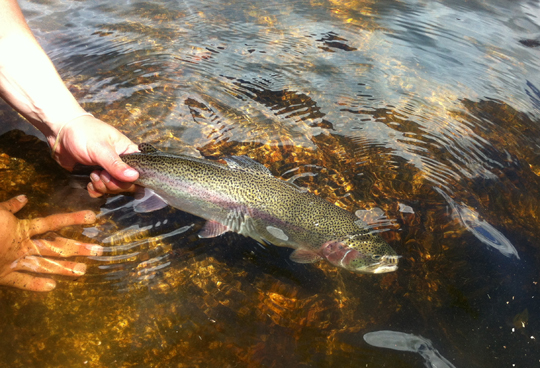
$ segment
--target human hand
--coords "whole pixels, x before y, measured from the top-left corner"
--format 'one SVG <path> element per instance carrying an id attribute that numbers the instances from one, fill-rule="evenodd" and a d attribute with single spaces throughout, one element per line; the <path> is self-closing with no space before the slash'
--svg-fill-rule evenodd
<path id="1" fill-rule="evenodd" d="M 55 288 L 56 283 L 53 279 L 35 276 L 29 273 L 56 274 L 70 276 L 82 276 L 86 270 L 86 264 L 61 260 L 52 257 L 91 256 L 102 254 L 102 247 L 92 244 L 80 243 L 70 239 L 59 237 L 52 240 L 38 239 L 31 239 L 33 236 L 72 225 L 89 224 L 95 222 L 95 214 L 90 211 L 81 211 L 72 213 L 52 215 L 47 217 L 28 220 L 19 220 L 13 214 L 19 211 L 27 202 L 26 196 L 22 195 L 0 203 L 0 285 L 5 285 L 33 291 L 49 291 Z"/>
<path id="2" fill-rule="evenodd" d="M 119 154 L 138 152 L 137 146 L 123 134 L 112 126 L 92 116 L 80 116 L 67 123 L 58 135 L 59 142 L 51 146 L 56 148 L 52 155 L 62 167 L 71 170 L 76 163 L 87 165 L 99 165 L 106 171 L 95 171 L 90 175 L 92 182 L 88 184 L 88 191 L 91 197 L 98 197 L 105 193 L 117 193 L 135 191 L 135 185 L 131 183 L 138 178 L 138 172 L 126 164 L 120 159 Z"/>

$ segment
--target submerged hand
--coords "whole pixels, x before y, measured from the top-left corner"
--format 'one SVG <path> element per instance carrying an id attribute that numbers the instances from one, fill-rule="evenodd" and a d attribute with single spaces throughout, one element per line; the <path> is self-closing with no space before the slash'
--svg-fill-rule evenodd
<path id="1" fill-rule="evenodd" d="M 80 116 L 65 125 L 58 137 L 59 142 L 54 144 L 55 148 L 54 157 L 61 166 L 67 169 L 72 169 L 77 162 L 86 165 L 98 165 L 104 168 L 106 172 L 95 172 L 96 175 L 92 175 L 93 181 L 88 187 L 89 192 L 92 197 L 98 197 L 105 193 L 116 193 L 128 191 L 135 186 L 131 183 L 138 178 L 138 173 L 120 160 L 119 154 L 124 154 L 137 152 L 137 146 L 128 138 L 114 127 L 91 116 Z"/>
<path id="2" fill-rule="evenodd" d="M 31 239 L 33 236 L 72 225 L 89 224 L 95 222 L 95 214 L 90 211 L 81 211 L 73 213 L 52 215 L 47 217 L 28 220 L 19 220 L 12 214 L 19 211 L 27 202 L 26 196 L 22 195 L 0 203 L 0 285 L 6 285 L 33 291 L 49 291 L 55 288 L 56 282 L 52 279 L 35 276 L 29 273 L 56 274 L 70 276 L 82 276 L 86 270 L 86 264 L 67 261 L 61 261 L 52 257 L 64 257 L 101 255 L 102 247 L 92 244 L 80 243 L 70 239 L 59 237 L 52 240 L 38 239 Z"/>

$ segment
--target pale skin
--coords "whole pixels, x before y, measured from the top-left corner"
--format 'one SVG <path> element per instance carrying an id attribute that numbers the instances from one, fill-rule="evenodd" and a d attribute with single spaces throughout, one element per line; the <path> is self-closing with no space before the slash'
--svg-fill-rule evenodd
<path id="1" fill-rule="evenodd" d="M 16 0 L 0 0 L 0 96 L 44 134 L 50 146 L 56 148 L 52 155 L 62 167 L 71 170 L 76 163 L 101 166 L 106 170 L 93 172 L 87 189 L 91 197 L 98 197 L 105 193 L 117 193 L 136 190 L 133 183 L 138 177 L 138 173 L 120 160 L 119 154 L 137 152 L 137 146 L 128 138 L 112 126 L 86 113 L 66 87 L 51 61 L 36 40 L 26 22 Z M 73 244 L 65 239 L 52 242 L 30 240 L 31 236 L 39 234 L 32 226 L 38 224 L 50 224 L 39 229 L 56 229 L 63 226 L 87 223 L 92 216 L 88 213 L 62 214 L 36 220 L 18 220 L 12 215 L 22 207 L 16 198 L 0 204 L 0 284 L 16 286 L 31 290 L 51 290 L 54 286 L 52 280 L 40 278 L 29 279 L 28 274 L 14 271 L 13 264 L 17 270 L 63 274 L 72 273 L 76 266 L 64 261 L 44 261 L 50 258 L 36 256 L 91 255 L 79 249 L 74 253 Z"/>
<path id="2" fill-rule="evenodd" d="M 139 177 L 137 172 L 121 161 L 119 154 L 137 152 L 137 146 L 128 138 L 110 125 L 94 117 L 80 114 L 86 113 L 63 83 L 54 66 L 33 35 L 16 1 L 12 0 L 0 0 L 0 96 L 44 134 L 50 146 L 54 147 L 60 130 L 61 134 L 53 156 L 60 165 L 69 170 L 77 163 L 88 165 L 98 165 L 104 168 L 105 172 L 95 172 L 88 187 L 90 196 L 97 197 L 105 193 L 116 193 L 133 189 L 131 183 Z"/>

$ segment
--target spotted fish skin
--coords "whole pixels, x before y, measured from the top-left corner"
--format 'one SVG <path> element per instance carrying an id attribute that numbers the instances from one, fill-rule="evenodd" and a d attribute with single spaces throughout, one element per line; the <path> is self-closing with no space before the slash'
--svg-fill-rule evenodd
<path id="1" fill-rule="evenodd" d="M 200 235 L 202 237 L 214 237 L 228 231 L 233 231 L 260 241 L 297 249 L 291 256 L 292 260 L 302 263 L 309 263 L 324 259 L 335 265 L 352 271 L 366 273 L 382 273 L 396 270 L 398 257 L 393 249 L 378 235 L 369 232 L 366 224 L 353 214 L 317 196 L 307 192 L 288 182 L 274 177 L 265 166 L 244 156 L 226 158 L 227 165 L 204 159 L 183 155 L 174 155 L 162 152 L 147 144 L 141 144 L 138 149 L 142 152 L 123 155 L 122 160 L 139 172 L 139 178 L 135 183 L 153 191 L 159 199 L 172 206 L 208 220 Z"/>

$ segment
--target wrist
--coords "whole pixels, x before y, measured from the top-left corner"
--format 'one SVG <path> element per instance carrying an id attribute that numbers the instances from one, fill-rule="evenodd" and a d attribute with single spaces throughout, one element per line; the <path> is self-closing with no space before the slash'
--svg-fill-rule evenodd
<path id="1" fill-rule="evenodd" d="M 27 119 L 33 125 L 45 135 L 47 141 L 50 145 L 52 147 L 63 128 L 72 121 L 82 116 L 92 115 L 80 107 L 67 112 L 52 113 L 49 105 L 46 112 L 44 109 L 34 109 L 32 114 L 23 114 Z"/>
<path id="2" fill-rule="evenodd" d="M 13 107 L 45 135 L 48 141 L 54 140 L 63 124 L 74 117 L 85 112 L 67 88 L 55 69 L 53 64 L 32 36 L 23 32 L 17 32 L 0 38 L 0 95 Z"/>
<path id="3" fill-rule="evenodd" d="M 57 148 L 62 137 L 61 136 L 65 128 L 66 128 L 80 118 L 85 116 L 89 116 L 94 117 L 93 114 L 87 112 L 83 110 L 83 112 L 75 115 L 68 119 L 62 123 L 58 124 L 53 124 L 54 128 L 53 133 L 55 129 L 57 131 L 53 135 L 52 142 L 48 138 L 49 143 L 52 148 L 52 156 L 56 153 Z"/>

